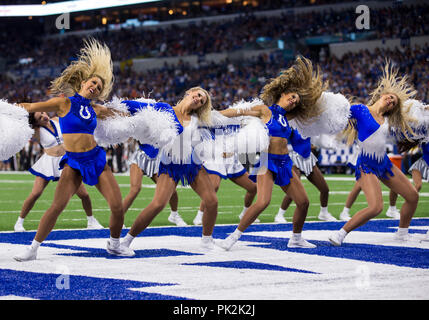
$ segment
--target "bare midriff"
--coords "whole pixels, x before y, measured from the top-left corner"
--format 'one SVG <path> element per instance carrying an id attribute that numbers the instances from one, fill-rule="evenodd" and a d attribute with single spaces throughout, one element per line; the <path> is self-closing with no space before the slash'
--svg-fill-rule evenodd
<path id="1" fill-rule="evenodd" d="M 270 137 L 270 142 L 268 150 L 268 153 L 275 154 L 288 154 L 287 139 L 279 137 Z"/>
<path id="2" fill-rule="evenodd" d="M 97 144 L 93 135 L 92 134 L 80 133 L 71 133 L 69 134 L 63 134 L 64 146 L 66 151 L 71 152 L 77 152 L 77 153 L 90 151 L 90 150 L 94 149 L 97 145 Z"/>
<path id="3" fill-rule="evenodd" d="M 63 144 L 59 145 L 57 145 L 53 147 L 44 149 L 44 153 L 45 153 L 50 156 L 55 157 L 59 157 L 64 155 L 65 154 L 65 150 Z"/>

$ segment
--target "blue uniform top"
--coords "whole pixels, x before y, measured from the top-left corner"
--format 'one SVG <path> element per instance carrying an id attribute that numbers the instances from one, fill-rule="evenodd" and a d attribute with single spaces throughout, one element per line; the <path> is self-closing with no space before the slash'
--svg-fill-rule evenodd
<path id="1" fill-rule="evenodd" d="M 183 127 L 180 123 L 172 107 L 166 103 L 159 102 L 150 105 L 156 110 L 163 111 L 171 113 L 174 117 L 179 135 L 183 131 Z M 142 102 L 130 100 L 121 101 L 127 106 L 129 112 L 133 115 L 140 110 L 149 106 L 148 102 Z M 139 148 L 146 153 L 149 157 L 154 158 L 158 155 L 159 149 L 149 144 L 139 144 Z"/>
<path id="2" fill-rule="evenodd" d="M 293 129 L 289 141 L 291 143 L 293 150 L 304 158 L 308 158 L 310 156 L 311 152 L 311 141 L 310 137 L 304 139 L 296 129 Z"/>
<path id="3" fill-rule="evenodd" d="M 69 112 L 63 117 L 59 117 L 59 121 L 61 130 L 63 134 L 72 133 L 84 133 L 93 135 L 95 129 L 97 125 L 97 120 L 95 112 L 90 104 L 91 100 L 85 98 L 76 93 L 73 97 L 69 97 L 71 104 Z"/>
<path id="4" fill-rule="evenodd" d="M 275 104 L 269 107 L 272 113 L 270 120 L 266 124 L 270 136 L 275 137 L 279 137 L 289 139 L 292 132 L 292 130 L 286 118 L 286 110 Z"/>
<path id="5" fill-rule="evenodd" d="M 380 128 L 380 124 L 374 119 L 369 110 L 367 106 L 362 104 L 351 105 L 350 111 L 351 109 L 351 118 L 356 120 L 356 127 L 358 134 L 358 138 L 360 141 L 364 141 L 376 131 Z"/>

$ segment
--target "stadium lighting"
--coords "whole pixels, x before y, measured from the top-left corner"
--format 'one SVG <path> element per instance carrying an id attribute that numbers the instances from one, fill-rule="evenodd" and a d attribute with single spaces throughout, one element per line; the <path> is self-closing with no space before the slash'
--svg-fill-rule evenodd
<path id="1" fill-rule="evenodd" d="M 73 1 L 66 1 L 54 3 L 48 3 L 36 5 L 0 5 L 0 17 L 37 16 L 59 15 L 65 13 L 93 10 L 120 6 L 140 4 L 154 2 L 158 0 L 146 0 L 142 1 L 130 0 L 106 0 L 102 1 L 96 0 L 75 0 Z"/>

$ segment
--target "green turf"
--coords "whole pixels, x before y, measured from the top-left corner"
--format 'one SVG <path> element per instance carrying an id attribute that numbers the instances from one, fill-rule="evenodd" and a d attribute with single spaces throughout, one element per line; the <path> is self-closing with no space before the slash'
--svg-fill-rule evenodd
<path id="1" fill-rule="evenodd" d="M 12 231 L 23 202 L 31 191 L 34 179 L 34 175 L 26 174 L 0 174 L 0 231 Z M 218 193 L 219 204 L 217 224 L 238 224 L 238 216 L 242 209 L 245 191 L 228 180 L 223 180 Z M 55 227 L 57 229 L 86 228 L 86 218 L 79 198 L 75 195 L 59 218 Z M 328 209 L 337 219 L 343 207 L 348 193 L 354 185 L 354 181 L 333 181 L 327 180 L 330 190 L 334 192 L 342 192 L 342 194 L 330 194 Z M 52 201 L 56 183 L 50 183 L 43 194 L 25 220 L 24 227 L 28 230 L 36 230 L 40 219 L 44 212 L 50 205 Z M 192 189 L 180 187 L 177 189 L 179 198 L 179 212 L 187 223 L 191 224 L 199 206 L 199 199 Z M 110 212 L 107 203 L 95 187 L 86 186 L 91 198 L 95 216 L 103 226 L 108 226 Z M 152 199 L 155 189 L 144 187 L 125 217 L 125 226 L 130 227 L 136 217 L 140 212 Z M 304 178 L 302 180 L 310 199 L 310 204 L 307 221 L 317 220 L 317 216 L 320 208 L 319 194 L 316 188 Z M 262 222 L 272 222 L 284 195 L 280 188 L 274 186 L 271 204 L 259 217 Z M 424 183 L 415 217 L 429 217 L 429 184 Z M 151 226 L 157 226 L 172 225 L 167 220 L 169 213 L 169 205 L 152 222 Z M 129 190 L 129 176 L 116 176 L 124 198 Z M 352 208 L 351 214 L 366 206 L 364 197 L 361 192 Z M 291 221 L 294 206 L 293 204 L 286 214 L 286 220 Z M 388 196 L 387 192 L 383 194 L 385 211 L 388 205 Z M 143 185 L 153 185 L 153 181 L 144 177 Z M 325 177 L 346 177 L 343 175 L 328 175 Z M 404 201 L 398 198 L 398 208 Z M 382 191 L 389 191 L 384 185 Z M 385 217 L 384 212 L 378 217 Z"/>

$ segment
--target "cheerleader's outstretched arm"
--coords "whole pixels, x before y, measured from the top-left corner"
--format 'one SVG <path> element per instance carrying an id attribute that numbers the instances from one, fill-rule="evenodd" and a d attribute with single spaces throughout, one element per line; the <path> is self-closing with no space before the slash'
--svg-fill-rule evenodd
<path id="1" fill-rule="evenodd" d="M 251 116 L 256 117 L 257 117 L 262 119 L 266 117 L 267 114 L 271 115 L 271 113 L 268 107 L 264 105 L 258 105 L 252 107 L 248 109 L 244 108 L 229 108 L 225 110 L 220 111 L 220 113 L 226 117 Z"/>
<path id="2" fill-rule="evenodd" d="M 70 108 L 71 104 L 70 100 L 68 98 L 56 97 L 43 102 L 27 103 L 22 103 L 18 104 L 26 109 L 29 113 L 34 112 L 56 112 L 59 117 L 63 116 L 67 114 Z"/>

